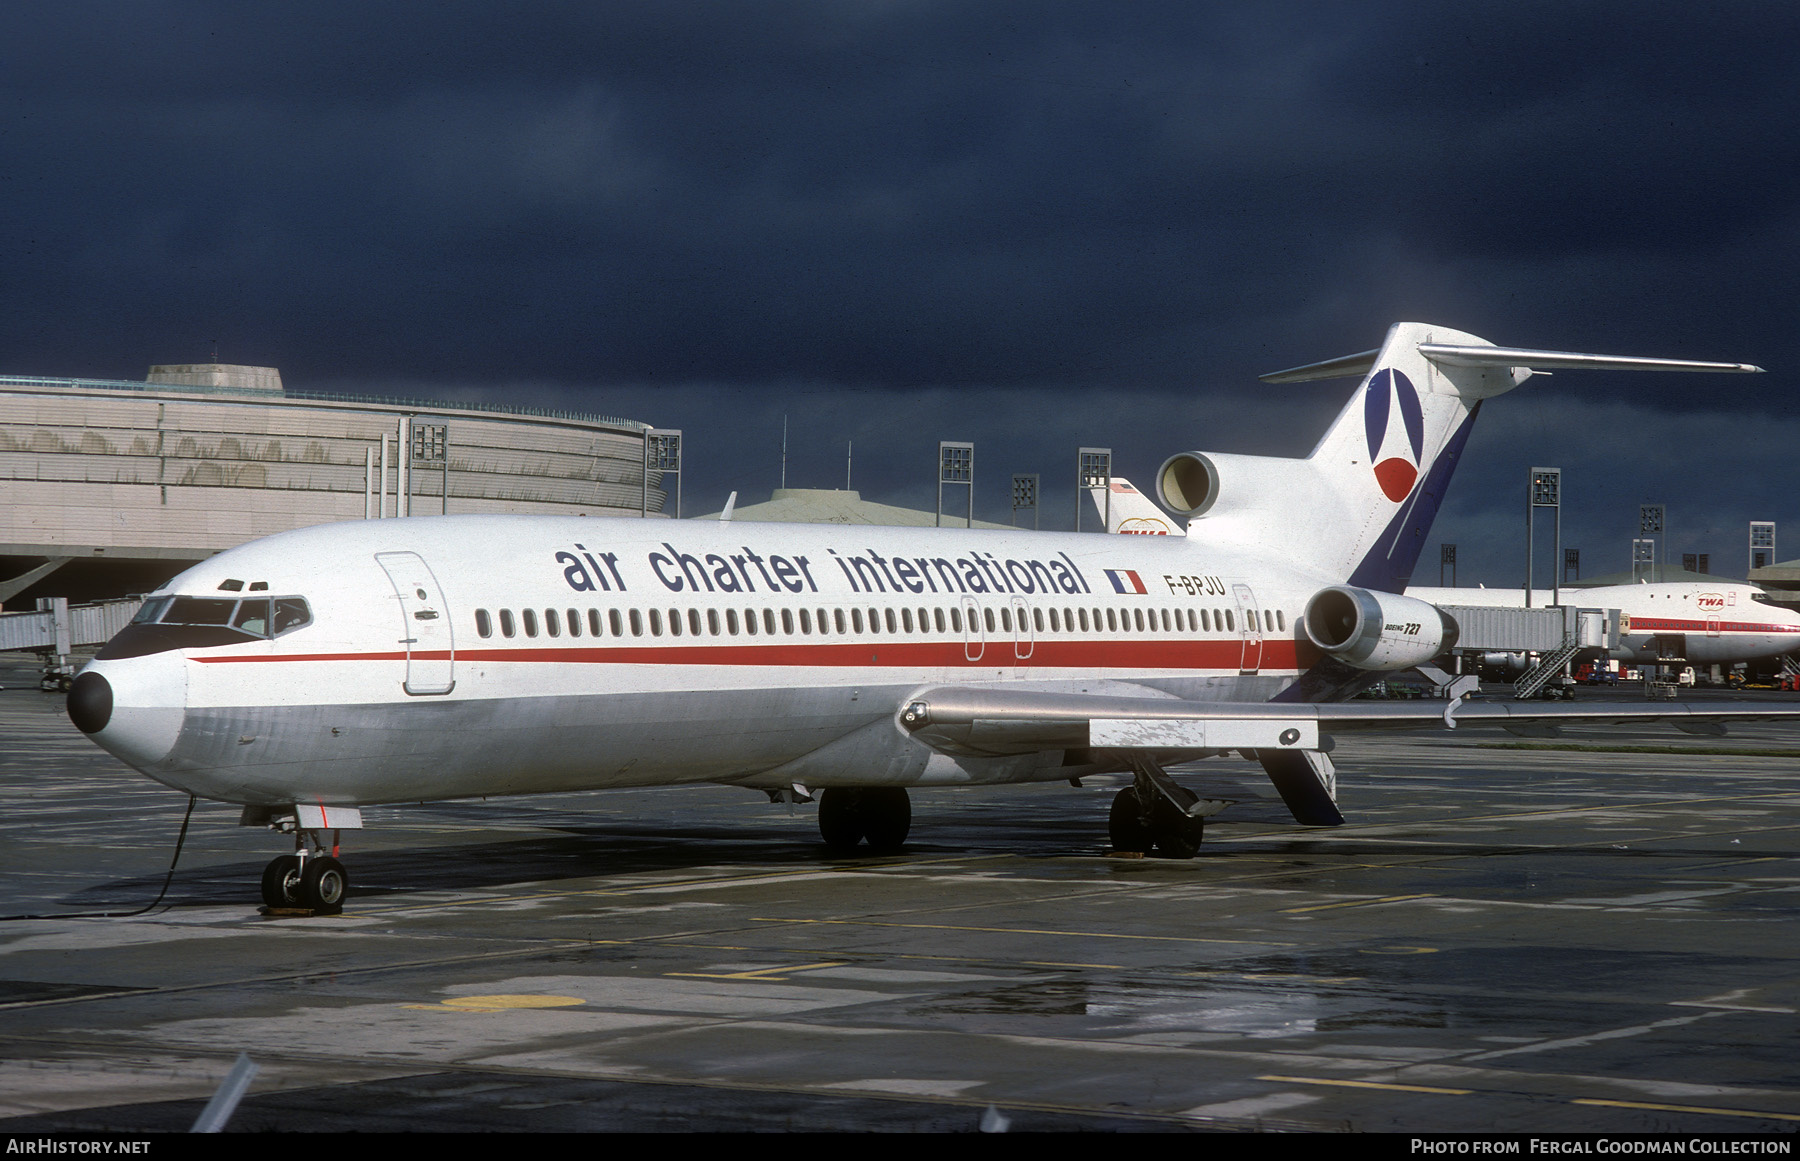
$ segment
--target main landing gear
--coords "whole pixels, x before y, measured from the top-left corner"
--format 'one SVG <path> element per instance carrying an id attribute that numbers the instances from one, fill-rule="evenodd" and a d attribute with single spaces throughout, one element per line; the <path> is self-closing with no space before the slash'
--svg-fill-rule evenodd
<path id="1" fill-rule="evenodd" d="M 1224 803 L 1203 800 L 1177 783 L 1155 763 L 1143 758 L 1133 758 L 1134 783 L 1116 794 L 1109 815 L 1109 833 L 1114 849 L 1120 852 L 1148 853 L 1153 850 L 1168 858 L 1187 859 L 1197 856 L 1203 836 L 1205 816 L 1222 809 Z"/>
<path id="2" fill-rule="evenodd" d="M 818 819 L 821 835 L 834 854 L 852 854 L 859 844 L 866 840 L 871 853 L 882 855 L 897 852 L 905 841 L 910 828 L 910 801 L 906 789 L 899 787 L 833 787 L 820 792 Z"/>

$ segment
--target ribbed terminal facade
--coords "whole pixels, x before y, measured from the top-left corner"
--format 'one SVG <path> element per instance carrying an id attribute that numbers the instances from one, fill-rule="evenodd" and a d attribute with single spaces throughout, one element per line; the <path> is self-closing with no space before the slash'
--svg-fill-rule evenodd
<path id="1" fill-rule="evenodd" d="M 661 472 L 645 470 L 647 424 L 618 418 L 473 404 L 433 403 L 288 392 L 275 369 L 199 364 L 155 367 L 143 382 L 2 376 L 0 389 L 0 585 L 48 560 L 69 559 L 65 580 L 78 573 L 91 582 L 98 562 L 172 565 L 162 573 L 263 535 L 324 522 L 435 513 L 661 514 Z"/>

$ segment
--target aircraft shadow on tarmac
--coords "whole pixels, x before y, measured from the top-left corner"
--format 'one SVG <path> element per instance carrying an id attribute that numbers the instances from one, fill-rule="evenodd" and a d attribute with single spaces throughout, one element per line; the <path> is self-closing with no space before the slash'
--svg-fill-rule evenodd
<path id="1" fill-rule="evenodd" d="M 695 872 L 725 864 L 765 868 L 850 867 L 909 859 L 1007 855 L 1023 859 L 1096 858 L 1110 853 L 1104 819 L 1092 808 L 1104 800 L 1096 794 L 1081 802 L 1040 800 L 1016 810 L 1016 797 L 959 802 L 920 794 L 911 838 L 895 856 L 839 856 L 819 839 L 811 807 L 783 816 L 755 806 L 734 823 L 680 816 L 682 807 L 644 820 L 517 804 L 440 803 L 399 809 L 378 830 L 345 833 L 345 858 L 351 869 L 351 903 L 414 893 L 503 888 L 575 879 Z M 1296 872 L 1316 870 L 1316 861 L 1352 856 L 1356 859 L 1483 859 L 1501 864 L 1558 859 L 1748 860 L 1787 857 L 1779 850 L 1623 846 L 1600 839 L 1555 846 L 1433 840 L 1425 831 L 1417 841 L 1357 838 L 1353 832 L 1294 827 L 1279 799 L 1251 785 L 1218 787 L 1234 794 L 1234 804 L 1214 823 L 1195 863 L 1150 858 L 1109 864 L 1136 874 L 1160 868 L 1183 875 L 1243 856 L 1290 859 Z M 263 861 L 257 859 L 196 865 L 191 855 L 177 871 L 164 906 L 252 904 Z M 162 885 L 163 871 L 87 885 L 33 912 L 124 911 L 148 904 Z M 532 828 L 539 835 L 471 843 L 442 841 L 445 827 Z M 1238 827 L 1274 827 L 1262 834 L 1246 834 Z M 1492 865 L 1501 883 L 1514 876 Z M 270 854 L 281 849 L 271 834 Z"/>

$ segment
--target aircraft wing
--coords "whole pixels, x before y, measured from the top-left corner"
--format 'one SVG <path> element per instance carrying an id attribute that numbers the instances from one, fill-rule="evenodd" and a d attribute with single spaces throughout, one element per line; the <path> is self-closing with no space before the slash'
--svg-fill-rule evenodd
<path id="1" fill-rule="evenodd" d="M 1159 752 L 1238 750 L 1317 752 L 1329 748 L 1331 733 L 1368 730 L 1497 728 L 1525 736 L 1554 736 L 1558 726 L 1579 724 L 1628 725 L 1665 722 L 1686 733 L 1720 735 L 1729 722 L 1800 716 L 1800 710 L 1759 705 L 1667 702 L 1522 703 L 1509 701 L 1356 701 L 1315 703 L 1196 702 L 1172 697 L 1075 694 L 1021 689 L 943 686 L 924 691 L 903 707 L 899 721 L 914 737 L 944 753 L 962 756 L 992 756 L 1071 748 Z"/>

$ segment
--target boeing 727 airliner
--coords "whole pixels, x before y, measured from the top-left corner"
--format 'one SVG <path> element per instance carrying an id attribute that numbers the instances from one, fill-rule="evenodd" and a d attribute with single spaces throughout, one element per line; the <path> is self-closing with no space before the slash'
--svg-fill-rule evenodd
<path id="1" fill-rule="evenodd" d="M 1258 759 L 1301 824 L 1338 824 L 1331 731 L 1653 717 L 1716 733 L 1721 718 L 1769 715 L 1752 707 L 1624 706 L 1378 703 L 1347 700 L 1382 674 L 1431 660 L 1452 645 L 1457 628 L 1434 605 L 1401 595 L 1480 405 L 1539 370 L 1580 366 L 1739 373 L 1756 367 L 1509 349 L 1445 328 L 1402 322 L 1379 350 L 1264 377 L 1274 382 L 1356 375 L 1362 383 L 1314 451 L 1302 460 L 1187 451 L 1171 458 L 1157 476 L 1161 498 L 1190 522 L 1188 536 L 1132 536 L 546 517 L 442 516 L 327 525 L 281 534 L 219 554 L 170 581 L 74 681 L 69 716 L 102 747 L 152 778 L 201 797 L 243 805 L 243 821 L 293 833 L 296 852 L 272 860 L 261 881 L 268 906 L 336 907 L 349 881 L 336 844 L 367 804 L 682 783 L 740 784 L 792 802 L 819 796 L 819 828 L 832 848 L 896 849 L 909 832 L 909 788 L 1069 779 L 1103 771 L 1133 774 L 1112 805 L 1110 835 L 1118 848 L 1193 856 L 1211 808 L 1164 771 L 1169 763 L 1239 751 Z"/>

